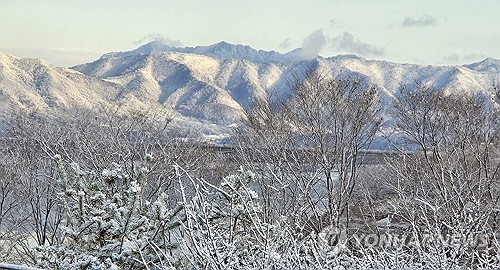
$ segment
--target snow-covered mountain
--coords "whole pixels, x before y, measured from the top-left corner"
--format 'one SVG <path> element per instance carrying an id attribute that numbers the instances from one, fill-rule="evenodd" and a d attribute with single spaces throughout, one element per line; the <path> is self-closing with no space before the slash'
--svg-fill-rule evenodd
<path id="1" fill-rule="evenodd" d="M 218 123 L 231 123 L 237 121 L 250 106 L 252 99 L 266 96 L 273 87 L 284 78 L 282 72 L 297 64 L 286 64 L 270 62 L 260 63 L 251 62 L 247 60 L 233 59 L 224 60 L 198 54 L 153 51 L 149 54 L 137 54 L 115 57 L 103 57 L 92 63 L 78 66 L 73 68 L 90 76 L 108 80 L 122 86 L 127 90 L 122 95 L 133 96 L 146 103 L 156 103 L 172 107 L 182 115 Z"/>
<path id="2" fill-rule="evenodd" d="M 297 59 L 297 55 L 296 51 L 284 55 L 274 51 L 256 50 L 247 45 L 234 45 L 223 41 L 209 46 L 183 47 L 173 47 L 162 43 L 158 41 L 154 41 L 141 46 L 135 50 L 123 52 L 114 52 L 105 54 L 100 58 L 107 58 L 111 57 L 116 58 L 121 58 L 127 56 L 139 54 L 150 54 L 154 52 L 177 52 L 203 55 L 222 60 L 232 59 L 233 60 L 246 60 L 257 63 L 270 62 L 280 62 L 293 61 Z"/>
<path id="3" fill-rule="evenodd" d="M 500 60 L 498 60 L 491 58 L 486 58 L 486 59 L 480 62 L 467 65 L 464 66 L 470 69 L 473 70 L 480 72 L 486 72 L 497 73 L 497 75 L 500 71 Z"/>
<path id="4" fill-rule="evenodd" d="M 132 51 L 109 53 L 93 62 L 76 66 L 71 69 L 55 67 L 44 61 L 35 59 L 20 59 L 0 53 L 0 111 L 10 108 L 35 108 L 39 110 L 55 111 L 75 105 L 86 106 L 98 106 L 105 103 L 137 108 L 173 108 L 181 119 L 206 126 L 211 126 L 211 130 L 230 125 L 238 121 L 251 106 L 253 100 L 269 96 L 278 97 L 292 94 L 286 83 L 295 76 L 313 68 L 336 75 L 357 77 L 365 83 L 377 85 L 380 90 L 381 106 L 386 109 L 401 85 L 418 81 L 451 91 L 470 91 L 483 93 L 484 97 L 491 97 L 493 85 L 500 82 L 500 61 L 489 58 L 481 62 L 462 66 L 428 66 L 368 60 L 352 55 L 301 60 L 300 48 L 287 54 L 257 50 L 248 46 L 231 44 L 223 42 L 209 46 L 178 48 L 165 45 L 158 42 L 151 42 Z"/>
<path id="5" fill-rule="evenodd" d="M 264 97 L 271 94 L 277 96 L 291 94 L 285 82 L 309 69 L 314 68 L 336 75 L 359 77 L 364 83 L 377 85 L 381 92 L 382 107 L 389 104 L 401 85 L 418 81 L 451 91 L 466 91 L 483 92 L 486 96 L 490 95 L 493 84 L 498 82 L 500 76 L 499 61 L 489 58 L 481 62 L 462 66 L 428 66 L 392 63 L 383 61 L 367 60 L 353 55 L 307 60 L 300 60 L 300 52 L 296 50 L 286 54 L 256 50 L 248 46 L 230 44 L 223 42 L 214 45 L 182 48 L 171 47 L 157 42 L 153 42 L 128 52 L 109 53 L 94 62 L 77 66 L 73 68 L 88 75 L 113 82 L 124 87 L 126 95 L 132 95 L 146 103 L 158 103 L 172 107 L 183 115 L 221 124 L 227 124 L 237 120 L 251 105 L 253 99 Z"/>
<path id="6" fill-rule="evenodd" d="M 65 109 L 73 107 L 90 107 L 115 100 L 117 95 L 123 90 L 121 86 L 101 79 L 88 76 L 74 70 L 70 69 L 55 67 L 43 60 L 37 59 L 21 59 L 8 55 L 0 53 L 0 115 L 4 114 L 12 110 L 35 110 L 43 112 L 55 112 L 60 109 Z"/>

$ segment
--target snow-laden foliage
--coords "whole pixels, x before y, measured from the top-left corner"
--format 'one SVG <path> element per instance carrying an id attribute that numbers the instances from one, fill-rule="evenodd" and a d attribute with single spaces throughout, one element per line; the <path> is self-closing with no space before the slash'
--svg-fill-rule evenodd
<path id="1" fill-rule="evenodd" d="M 58 245 L 37 247 L 39 266 L 45 268 L 68 269 L 117 269 L 125 267 L 130 268 L 144 268 L 148 265 L 154 265 L 158 262 L 165 261 L 166 252 L 156 253 L 157 249 L 170 248 L 164 237 L 165 228 L 173 225 L 171 221 L 181 208 L 169 209 L 165 207 L 167 198 L 167 194 L 161 194 L 154 203 L 143 199 L 143 192 L 148 171 L 146 165 L 137 170 L 134 175 L 127 175 L 118 164 L 113 164 L 113 169 L 106 169 L 99 173 L 84 171 L 75 163 L 71 163 L 72 173 L 68 174 L 60 157 L 55 156 L 61 174 L 58 182 L 60 190 L 58 195 L 64 208 L 65 218 L 60 233 L 64 239 L 62 243 Z M 175 262 L 175 259 L 169 258 L 168 262 Z M 146 162 L 152 157 L 147 157 Z"/>
<path id="2" fill-rule="evenodd" d="M 180 242 L 179 254 L 183 255 L 187 268 L 205 269 L 342 269 L 352 264 L 352 260 L 344 242 L 332 243 L 328 229 L 319 234 L 301 235 L 284 217 L 274 222 L 267 222 L 263 220 L 261 200 L 258 194 L 253 188 L 256 184 L 254 173 L 240 168 L 238 173 L 224 178 L 218 187 L 202 180 L 189 179 L 194 195 L 189 197 L 186 190 L 188 186 L 182 182 L 181 177 L 179 182 L 186 219 L 182 226 L 182 233 L 183 237 Z"/>
<path id="3" fill-rule="evenodd" d="M 161 194 L 154 203 L 143 199 L 143 191 L 148 170 L 146 166 L 138 169 L 134 175 L 125 174 L 117 163 L 112 169 L 106 169 L 99 173 L 83 170 L 76 164 L 71 164 L 71 173 L 67 173 L 62 159 L 56 155 L 60 173 L 58 194 L 66 215 L 60 234 L 63 241 L 58 245 L 37 246 L 38 266 L 53 269 L 198 269 L 281 269 L 304 268 L 308 269 L 343 268 L 354 263 L 344 243 L 332 244 L 328 230 L 318 234 L 303 235 L 296 233 L 285 217 L 281 220 L 271 223 L 263 221 L 259 195 L 253 188 L 255 175 L 251 172 L 241 169 L 238 173 L 224 178 L 220 184 L 216 186 L 202 180 L 183 177 L 178 172 L 180 200 L 176 207 L 169 209 L 166 194 Z"/>
<path id="4" fill-rule="evenodd" d="M 196 186 L 194 198 L 188 200 L 185 196 L 183 185 L 181 182 L 183 198 L 187 220 L 183 227 L 189 236 L 188 241 L 183 242 L 183 249 L 186 253 L 186 257 L 191 260 L 195 266 L 202 268 L 210 268 L 218 266 L 225 268 L 238 268 L 251 266 L 258 262 L 257 258 L 264 257 L 262 247 L 270 227 L 262 222 L 259 216 L 261 209 L 259 205 L 257 193 L 247 186 L 253 179 L 253 173 L 241 171 L 238 175 L 232 175 L 225 178 L 219 187 L 214 187 L 212 192 L 209 187 Z"/>
<path id="5" fill-rule="evenodd" d="M 457 212 L 457 225 L 445 224 L 459 238 L 452 240 L 442 238 L 440 227 L 433 224 L 409 228 L 410 239 L 390 243 L 398 245 L 369 245 L 361 238 L 351 241 L 344 237 L 345 233 L 332 226 L 326 227 L 319 233 L 312 232 L 305 234 L 283 217 L 276 220 L 264 221 L 260 197 L 255 188 L 255 173 L 241 169 L 236 174 L 225 177 L 218 186 L 199 179 L 194 179 L 185 174 L 179 166 L 174 166 L 177 173 L 179 197 L 175 207 L 169 207 L 167 194 L 163 193 L 153 202 L 144 199 L 145 180 L 148 173 L 147 164 L 151 157 L 147 157 L 142 167 L 134 171 L 133 175 L 126 174 L 117 163 L 99 173 L 83 170 L 75 163 L 71 163 L 71 174 L 67 172 L 61 157 L 56 156 L 60 174 L 58 195 L 63 206 L 66 218 L 60 232 L 61 243 L 37 247 L 38 266 L 53 269 L 383 269 L 461 269 L 465 267 L 463 258 L 475 257 L 474 265 L 484 269 L 498 266 L 498 251 L 490 248 L 499 246 L 497 240 L 490 238 L 481 249 L 465 247 L 463 237 L 476 236 L 473 223 L 479 223 L 473 208 L 468 209 L 461 215 Z M 463 252 L 477 252 L 466 257 Z"/>

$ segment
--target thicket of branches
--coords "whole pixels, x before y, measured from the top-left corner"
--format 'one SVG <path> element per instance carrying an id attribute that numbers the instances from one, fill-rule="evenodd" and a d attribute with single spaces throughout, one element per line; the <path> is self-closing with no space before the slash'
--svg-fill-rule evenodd
<path id="1" fill-rule="evenodd" d="M 54 269 L 382 269 L 439 269 L 494 268 L 500 266 L 499 242 L 500 196 L 500 110 L 498 106 L 500 90 L 488 96 L 444 92 L 421 83 L 403 86 L 398 93 L 391 112 L 394 121 L 394 132 L 405 139 L 398 150 L 373 163 L 367 162 L 367 149 L 379 133 L 382 122 L 377 89 L 354 78 L 343 78 L 312 72 L 303 79 L 291 81 L 290 88 L 293 95 L 285 101 L 257 100 L 236 133 L 231 155 L 200 143 L 194 132 L 180 129 L 172 124 L 169 113 L 125 111 L 119 108 L 81 111 L 55 118 L 34 114 L 15 114 L 5 121 L 0 142 L 0 256 L 2 261 Z"/>

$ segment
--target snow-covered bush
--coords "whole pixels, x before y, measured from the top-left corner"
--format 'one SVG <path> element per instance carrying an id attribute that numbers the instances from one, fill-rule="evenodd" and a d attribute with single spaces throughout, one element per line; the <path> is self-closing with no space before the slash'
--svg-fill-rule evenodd
<path id="1" fill-rule="evenodd" d="M 188 198 L 183 190 L 184 184 L 180 183 L 185 209 L 186 221 L 183 225 L 184 237 L 181 246 L 182 253 L 193 268 L 200 269 L 344 269 L 353 263 L 349 251 L 345 246 L 345 242 L 333 243 L 331 239 L 331 234 L 328 228 L 317 235 L 313 233 L 305 235 L 296 232 L 293 226 L 288 222 L 287 217 L 271 222 L 264 222 L 261 204 L 262 200 L 253 188 L 256 184 L 254 173 L 240 169 L 237 174 L 225 177 L 219 186 L 214 186 L 202 180 L 198 181 L 191 179 L 191 183 L 194 187 L 194 196 Z"/>
<path id="2" fill-rule="evenodd" d="M 348 232 L 331 225 L 318 232 L 306 232 L 297 228 L 294 217 L 283 216 L 278 219 L 265 219 L 259 187 L 254 173 L 241 168 L 237 173 L 224 178 L 216 185 L 202 179 L 192 177 L 177 164 L 173 166 L 177 180 L 176 188 L 170 191 L 178 194 L 162 193 L 150 201 L 144 192 L 149 173 L 148 164 L 153 157 L 147 156 L 141 166 L 134 169 L 132 174 L 128 174 L 117 163 L 99 173 L 82 169 L 72 162 L 69 170 L 60 156 L 55 156 L 58 167 L 58 198 L 65 215 L 60 228 L 57 242 L 36 247 L 38 266 L 51 269 L 383 269 L 461 269 L 470 265 L 485 269 L 498 266 L 498 241 L 495 237 L 495 231 L 488 230 L 489 216 L 479 216 L 484 212 L 480 205 L 469 203 L 460 211 L 451 213 L 455 218 L 456 223 L 446 223 L 441 207 L 433 206 L 431 200 L 424 200 L 402 196 L 389 202 L 402 215 L 408 214 L 407 209 L 419 215 L 387 225 L 402 225 L 386 233 L 397 233 L 403 231 L 411 236 L 409 241 L 401 241 L 393 245 L 367 245 L 367 239 L 359 238 L 363 230 Z M 475 247 L 468 237 L 486 236 L 491 238 L 477 240 Z M 458 237 L 453 239 L 443 239 L 443 231 Z"/>
<path id="3" fill-rule="evenodd" d="M 262 222 L 259 216 L 261 209 L 258 202 L 258 194 L 248 187 L 253 178 L 253 173 L 241 171 L 236 175 L 225 177 L 219 187 L 211 186 L 207 183 L 192 181 L 195 195 L 191 198 L 187 198 L 184 188 L 184 183 L 180 183 L 187 220 L 183 225 L 183 229 L 188 236 L 182 242 L 183 251 L 187 260 L 191 261 L 193 266 L 203 269 L 207 268 L 211 269 L 220 267 L 225 269 L 251 267 L 260 260 L 258 258 L 264 257 L 262 246 L 267 236 L 268 226 Z"/>
<path id="4" fill-rule="evenodd" d="M 60 190 L 58 194 L 60 201 L 64 208 L 65 216 L 60 234 L 64 240 L 58 245 L 37 247 L 38 255 L 38 266 L 46 268 L 65 269 L 111 269 L 132 268 L 137 269 L 150 267 L 167 261 L 172 263 L 177 260 L 165 257 L 168 253 L 164 251 L 172 248 L 164 234 L 167 227 L 172 225 L 173 218 L 179 212 L 180 208 L 171 210 L 166 208 L 167 194 L 161 194 L 155 202 L 149 202 L 143 198 L 143 193 L 146 177 L 148 173 L 147 164 L 135 171 L 134 175 L 127 175 L 118 164 L 113 164 L 113 169 L 106 169 L 99 173 L 83 170 L 75 163 L 71 164 L 72 171 L 68 173 L 60 156 L 55 156 L 61 174 L 58 182 Z M 145 164 L 152 158 L 147 156 Z"/>
<path id="5" fill-rule="evenodd" d="M 253 189 L 255 176 L 252 172 L 241 169 L 236 174 L 225 177 L 219 185 L 213 185 L 201 179 L 190 178 L 176 166 L 181 200 L 175 207 L 168 207 L 168 196 L 163 193 L 153 202 L 145 201 L 143 192 L 148 173 L 147 162 L 152 157 L 147 157 L 143 166 L 132 175 L 125 173 L 118 164 L 99 173 L 83 170 L 73 162 L 69 173 L 62 159 L 56 156 L 59 172 L 59 198 L 65 214 L 59 237 L 63 240 L 57 245 L 37 246 L 37 259 L 39 267 L 55 269 L 261 269 L 308 269 L 343 268 L 352 264 L 350 254 L 343 244 L 331 244 L 328 229 L 318 234 L 303 235 L 297 234 L 287 221 L 287 217 L 272 223 L 263 221 L 261 201 L 257 192 Z"/>

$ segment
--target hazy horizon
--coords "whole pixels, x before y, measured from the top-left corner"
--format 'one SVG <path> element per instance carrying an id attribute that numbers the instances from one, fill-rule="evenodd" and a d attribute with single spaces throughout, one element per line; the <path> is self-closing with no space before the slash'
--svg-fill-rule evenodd
<path id="1" fill-rule="evenodd" d="M 320 55 L 326 57 L 342 54 L 353 54 L 369 59 L 408 63 L 442 65 L 472 63 L 488 57 L 500 59 L 500 52 L 497 47 L 500 42 L 500 32 L 492 30 L 492 26 L 500 24 L 500 17 L 496 14 L 500 7 L 500 1 L 472 0 L 414 1 L 348 1 L 317 1 L 313 4 L 306 1 L 255 1 L 250 4 L 237 1 L 154 1 L 143 2 L 128 0 L 118 2 L 107 0 L 97 2 L 52 0 L 46 2 L 30 0 L 0 0 L 0 51 L 19 57 L 42 58 L 58 66 L 70 66 L 92 61 L 109 52 L 132 50 L 155 39 L 171 46 L 188 46 L 209 45 L 224 41 L 234 44 L 248 45 L 256 49 L 271 50 L 285 53 L 296 48 L 302 48 L 312 55 Z"/>

